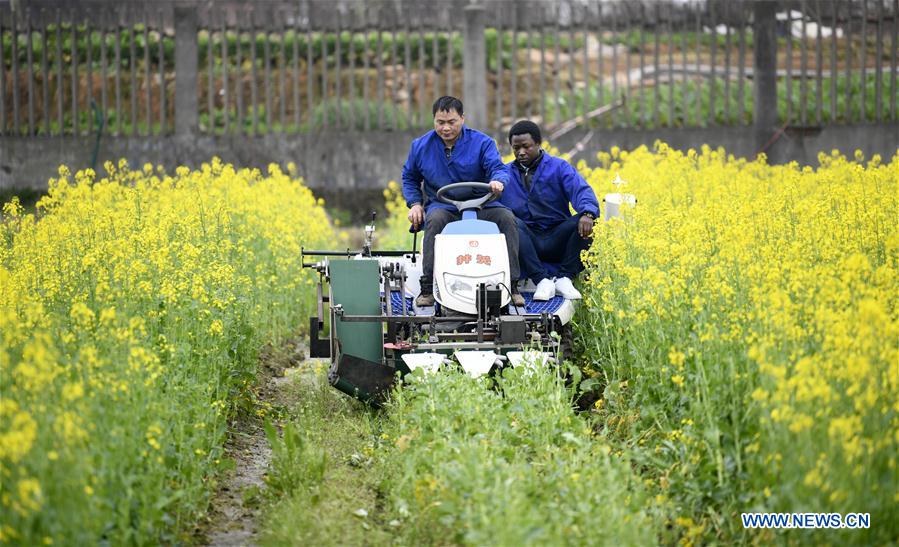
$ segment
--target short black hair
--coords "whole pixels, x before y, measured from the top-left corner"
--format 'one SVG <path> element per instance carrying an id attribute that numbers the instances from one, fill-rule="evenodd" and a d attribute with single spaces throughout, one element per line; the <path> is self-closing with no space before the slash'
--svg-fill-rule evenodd
<path id="1" fill-rule="evenodd" d="M 508 138 L 510 145 L 513 136 L 518 135 L 530 134 L 536 144 L 540 144 L 542 141 L 540 129 L 537 124 L 529 120 L 521 120 L 513 125 L 509 132 Z"/>
<path id="2" fill-rule="evenodd" d="M 432 110 L 432 116 L 436 115 L 438 111 L 444 111 L 448 112 L 454 109 L 460 116 L 464 115 L 463 110 L 463 103 L 457 98 L 450 96 L 442 96 L 434 102 Z"/>

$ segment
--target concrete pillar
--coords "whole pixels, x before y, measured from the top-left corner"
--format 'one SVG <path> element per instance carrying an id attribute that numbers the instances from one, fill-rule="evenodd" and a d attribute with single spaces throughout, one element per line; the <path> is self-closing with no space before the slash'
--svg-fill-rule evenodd
<path id="1" fill-rule="evenodd" d="M 466 121 L 468 126 L 478 128 L 489 133 L 487 129 L 486 50 L 484 31 L 485 27 L 485 11 L 483 5 L 475 4 L 465 7 L 465 25 L 463 33 L 463 62 L 464 72 L 463 95 L 462 100 L 464 104 Z"/>
<path id="2" fill-rule="evenodd" d="M 754 14 L 753 36 L 754 40 L 754 57 L 753 90 L 754 101 L 753 124 L 757 151 L 761 151 L 777 132 L 777 79 L 776 72 L 777 58 L 776 21 L 777 1 L 756 1 L 753 6 Z M 771 163 L 778 161 L 772 153 L 775 145 L 770 145 L 765 151 Z"/>
<path id="3" fill-rule="evenodd" d="M 198 17 L 196 5 L 176 5 L 174 10 L 175 22 L 175 135 L 191 135 L 197 132 L 198 126 L 198 101 L 197 97 L 198 67 Z"/>

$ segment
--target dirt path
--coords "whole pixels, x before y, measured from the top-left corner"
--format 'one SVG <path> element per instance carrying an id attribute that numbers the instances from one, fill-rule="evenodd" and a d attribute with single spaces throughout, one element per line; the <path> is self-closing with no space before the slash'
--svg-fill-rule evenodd
<path id="1" fill-rule="evenodd" d="M 259 517 L 259 494 L 265 487 L 264 478 L 271 460 L 271 450 L 263 428 L 263 419 L 254 412 L 249 416 L 241 416 L 229 424 L 229 437 L 225 445 L 226 456 L 235 461 L 235 469 L 223 478 L 219 489 L 213 496 L 206 520 L 197 529 L 198 544 L 220 547 L 254 545 Z M 264 409 L 276 419 L 279 411 L 287 405 L 284 388 L 288 381 L 285 373 L 289 368 L 297 366 L 304 358 L 305 347 L 293 339 L 280 348 L 266 348 L 260 356 L 259 374 L 260 382 L 255 391 L 256 408 Z"/>
<path id="2" fill-rule="evenodd" d="M 271 451 L 263 430 L 260 424 L 252 423 L 237 424 L 226 446 L 226 455 L 235 461 L 236 466 L 234 470 L 223 482 L 218 492 L 214 495 L 208 516 L 209 523 L 204 544 L 214 546 L 233 546 L 252 545 L 256 530 L 257 508 L 252 502 L 252 490 L 264 488 L 263 477 L 268 467 L 271 456 Z"/>

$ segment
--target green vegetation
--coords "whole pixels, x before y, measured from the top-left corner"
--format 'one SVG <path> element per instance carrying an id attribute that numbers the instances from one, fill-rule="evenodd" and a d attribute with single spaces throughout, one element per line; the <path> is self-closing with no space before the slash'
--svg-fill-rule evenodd
<path id="1" fill-rule="evenodd" d="M 899 452 L 897 333 L 899 238 L 896 221 L 899 153 L 886 160 L 857 151 L 853 162 L 837 152 L 819 155 L 817 167 L 768 166 L 764 157 L 751 161 L 733 158 L 722 149 L 676 151 L 659 142 L 652 152 L 643 145 L 635 150 L 597 153 L 601 166 L 578 168 L 598 193 L 611 190 L 611 183 L 619 174 L 640 202 L 620 220 L 599 224 L 589 253 L 577 331 L 586 375 L 593 375 L 603 394 L 594 406 L 611 445 L 629 455 L 650 493 L 672 507 L 684 541 L 694 533 L 698 544 L 891 544 L 899 535 L 896 456 Z M 794 512 L 871 513 L 870 529 L 818 530 L 745 530 L 741 524 L 741 512 Z"/>
<path id="2" fill-rule="evenodd" d="M 572 408 L 573 391 L 555 371 L 539 364 L 506 372 L 501 378 L 474 380 L 458 370 L 432 376 L 412 375 L 403 389 L 397 392 L 385 413 L 372 413 L 326 386 L 322 370 L 311 384 L 308 373 L 297 375 L 296 406 L 281 438 L 271 436 L 276 457 L 268 481 L 271 505 L 261 544 L 389 544 L 412 545 L 439 544 L 480 545 L 644 545 L 666 536 L 658 514 L 621 454 L 616 454 Z"/>
<path id="3" fill-rule="evenodd" d="M 701 80 L 675 81 L 672 86 L 665 82 L 656 87 L 633 87 L 625 108 L 615 113 L 604 122 L 593 122 L 594 125 L 609 124 L 643 127 L 679 127 L 715 124 L 751 124 L 754 108 L 753 88 L 749 80 L 744 87 L 740 111 L 739 81 L 731 81 L 727 96 L 724 79 L 718 77 L 713 81 L 705 77 Z M 848 80 L 842 75 L 836 78 L 836 112 L 831 112 L 831 103 L 833 78 L 823 78 L 821 85 L 821 123 L 861 121 L 861 103 L 862 81 L 860 74 L 853 74 Z M 602 85 L 603 102 L 599 102 L 600 86 L 591 86 L 588 90 L 580 89 L 574 93 L 574 103 L 570 93 L 562 93 L 556 102 L 555 96 L 546 96 L 543 101 L 548 121 L 556 123 L 582 115 L 585 110 L 589 111 L 616 100 L 611 85 Z M 790 100 L 787 100 L 787 82 L 782 79 L 777 83 L 778 105 L 778 119 L 784 123 L 787 118 L 787 103 L 791 105 L 791 125 L 799 125 L 802 100 L 802 83 L 794 78 Z M 865 119 L 870 122 L 876 119 L 878 112 L 875 100 L 877 77 L 869 71 L 865 79 Z M 817 123 L 817 89 L 815 81 L 807 81 L 805 102 L 808 126 Z M 890 119 L 891 107 L 889 100 L 890 82 L 886 74 L 881 82 L 882 96 L 879 114 L 882 119 Z M 850 112 L 847 117 L 847 81 L 849 82 Z M 715 100 L 713 118 L 711 114 L 713 89 Z M 658 125 L 655 120 L 656 104 L 658 108 Z M 899 89 L 899 77 L 893 86 Z"/>
<path id="4" fill-rule="evenodd" d="M 609 545 L 646 545 L 664 534 L 652 503 L 643 492 L 624 455 L 615 453 L 572 408 L 573 391 L 553 368 L 538 363 L 509 370 L 494 380 L 473 380 L 459 370 L 431 376 L 412 375 L 403 391 L 396 393 L 390 405 L 377 461 L 389 510 L 401 523 L 399 534 L 411 544 L 432 544 L 444 542 L 468 545 Z"/>
<path id="5" fill-rule="evenodd" d="M 284 398 L 289 401 L 280 436 L 272 425 L 268 425 L 268 437 L 273 450 L 273 459 L 263 495 L 259 498 L 264 516 L 259 541 L 260 545 L 338 545 L 389 544 L 391 527 L 381 518 L 378 494 L 379 479 L 373 466 L 373 451 L 381 418 L 374 411 L 336 391 L 328 384 L 323 364 L 309 361 L 293 371 L 284 392 Z"/>
<path id="6" fill-rule="evenodd" d="M 105 46 L 107 58 L 107 68 L 112 71 L 115 67 L 115 48 L 117 39 L 115 32 L 107 32 L 104 37 L 97 29 L 88 30 L 87 26 L 64 23 L 57 30 L 57 25 L 49 25 L 46 32 L 46 49 L 48 68 L 55 72 L 57 63 L 61 62 L 67 71 L 74 64 L 84 71 L 88 69 L 87 62 L 90 57 L 92 70 L 101 70 L 102 52 Z M 146 56 L 152 65 L 157 66 L 163 60 L 166 66 L 174 67 L 174 37 L 154 30 L 147 30 L 145 38 L 144 25 L 137 24 L 132 27 L 122 27 L 118 37 L 122 69 L 130 68 L 131 47 L 135 49 L 135 66 L 141 66 Z M 39 72 L 45 51 L 43 34 L 36 29 L 31 33 L 33 69 Z M 20 69 L 27 69 L 27 53 L 28 35 L 19 30 L 17 41 L 17 59 Z M 3 58 L 7 67 L 11 67 L 13 58 L 12 43 L 13 36 L 8 27 L 4 27 L 2 35 Z M 57 55 L 59 48 L 62 52 L 62 58 Z M 160 56 L 160 40 L 162 44 L 162 52 Z"/>
<path id="7" fill-rule="evenodd" d="M 395 130 L 404 130 L 415 127 L 405 109 L 391 102 L 378 103 L 357 98 L 352 101 L 345 99 L 333 99 L 319 102 L 314 108 L 308 121 L 302 121 L 299 126 L 294 121 L 292 114 L 287 116 L 284 124 L 280 124 L 279 113 L 272 113 L 272 123 L 268 124 L 264 105 L 258 105 L 255 109 L 256 122 L 253 118 L 254 108 L 249 107 L 239 119 L 235 108 L 230 108 L 227 114 L 228 122 L 232 128 L 241 127 L 245 134 L 280 132 L 293 133 L 338 126 L 358 130 L 364 130 L 368 128 L 387 128 Z M 199 116 L 200 126 L 215 134 L 225 134 L 226 115 L 224 109 L 214 109 L 211 125 L 209 113 L 203 112 Z"/>
<path id="8" fill-rule="evenodd" d="M 306 132 L 326 127 L 361 129 L 372 127 L 400 130 L 430 125 L 419 120 L 422 102 L 430 103 L 417 89 L 417 67 L 426 67 L 427 86 L 434 77 L 444 85 L 450 64 L 456 89 L 462 79 L 462 38 L 460 32 L 301 32 L 291 29 L 276 33 L 211 30 L 198 33 L 200 126 L 209 133 L 224 134 L 224 127 L 241 128 L 245 133 Z M 162 92 L 172 97 L 171 73 L 174 67 L 174 38 L 138 25 L 123 29 L 118 36 L 64 23 L 58 45 L 55 25 L 46 31 L 49 80 L 37 83 L 36 133 L 46 134 L 45 117 L 50 117 L 50 134 L 59 132 L 59 117 L 43 111 L 42 86 L 50 87 L 50 110 L 56 110 L 56 92 L 62 91 L 64 129 L 87 133 L 92 115 L 81 97 L 77 119 L 71 118 L 71 85 L 75 71 L 83 97 L 89 69 L 95 76 L 106 70 L 108 135 L 121 127 L 123 134 L 168 132 L 175 126 L 172 99 L 166 105 L 166 128 L 159 127 Z M 751 80 L 746 80 L 741 102 L 738 80 L 730 81 L 729 96 L 725 97 L 725 81 L 719 75 L 713 80 L 706 77 L 641 89 L 634 83 L 626 110 L 616 113 L 607 124 L 642 127 L 672 127 L 751 123 L 753 110 Z M 898 87 L 886 68 L 882 76 L 882 103 L 879 112 L 875 103 L 876 77 L 872 68 L 863 81 L 857 70 L 849 77 L 842 74 L 822 79 L 821 123 L 858 121 L 867 120 L 890 119 L 890 94 Z M 519 66 L 512 53 L 543 46 L 549 56 L 585 47 L 584 31 L 528 33 L 488 28 L 485 32 L 488 71 L 493 75 L 503 68 L 503 89 L 507 89 L 511 70 Z M 600 90 L 595 82 L 571 89 L 567 67 L 551 64 L 547 78 L 561 78 L 562 94 L 556 98 L 551 91 L 542 98 L 547 123 L 559 123 L 613 100 L 611 85 Z M 698 54 L 707 56 L 715 44 L 720 64 L 728 43 L 725 36 L 688 30 L 658 35 L 660 46 L 674 45 L 673 62 L 681 62 L 681 47 L 689 48 L 692 59 Z M 630 28 L 614 33 L 592 34 L 606 45 L 624 45 L 632 56 L 643 51 L 650 63 L 657 36 L 646 30 Z M 793 78 L 790 119 L 796 125 L 803 103 L 811 125 L 818 123 L 816 81 L 808 79 L 806 100 L 801 98 L 802 81 Z M 43 36 L 36 31 L 31 34 L 34 72 L 40 74 L 44 49 Z M 279 112 L 266 112 L 265 81 L 267 75 L 277 102 L 282 78 L 286 86 L 285 103 L 268 105 Z M 20 84 L 27 78 L 26 34 L 16 36 Z M 148 71 L 151 76 L 149 101 L 153 119 L 147 127 L 145 89 L 132 89 L 130 73 L 135 73 L 141 86 Z M 382 99 L 375 90 L 377 67 L 404 66 L 400 73 L 385 72 Z M 19 89 L 19 131 L 27 132 L 27 92 Z M 5 65 L 11 74 L 13 34 L 6 29 L 2 35 Z M 787 121 L 786 81 L 778 81 L 779 120 Z M 226 79 L 229 87 L 228 104 L 223 104 L 224 95 L 216 95 L 209 113 L 210 78 L 212 87 L 219 90 Z M 243 111 L 239 120 L 235 101 L 237 74 L 242 80 Z M 396 97 L 402 87 L 413 94 L 410 113 Z M 537 109 L 519 92 L 517 112 Z M 731 35 L 731 59 L 735 64 L 739 36 Z M 117 86 L 125 104 L 118 113 L 113 97 Z M 584 71 L 578 54 L 572 61 L 576 76 Z M 257 93 L 255 104 L 249 94 L 254 69 Z M 836 112 L 831 112 L 832 82 L 836 83 Z M 869 61 L 877 52 L 869 39 L 865 45 Z M 138 106 L 136 120 L 131 111 L 131 97 L 136 94 Z M 12 126 L 12 105 L 7 101 L 7 124 Z M 341 67 L 342 86 L 338 97 L 337 66 Z M 747 30 L 746 49 L 751 54 L 752 33 Z M 300 99 L 299 121 L 295 113 L 294 94 Z M 93 92 L 96 102 L 101 83 L 93 80 Z M 838 45 L 838 58 L 844 58 L 846 43 Z M 114 45 L 118 44 L 122 56 L 116 64 Z M 855 38 L 852 50 L 857 53 L 863 42 Z M 863 110 L 861 104 L 862 87 L 868 93 Z M 353 81 L 355 96 L 349 97 L 349 78 Z M 166 75 L 166 82 L 157 81 L 160 68 Z M 798 53 L 800 41 L 792 40 L 793 50 Z M 624 60 L 619 57 L 618 70 L 624 70 Z M 280 122 L 281 107 L 285 113 L 285 123 Z M 369 91 L 368 100 L 362 98 L 364 88 Z M 787 41 L 781 37 L 781 52 Z M 100 63 L 105 51 L 105 67 Z"/>
<path id="9" fill-rule="evenodd" d="M 301 181 L 272 166 L 265 177 L 256 169 L 236 169 L 215 159 L 196 170 L 180 167 L 171 176 L 150 164 L 137 171 L 107 162 L 103 178 L 89 168 L 73 174 L 63 166 L 38 204 L 39 218 L 25 212 L 14 198 L 0 212 L 0 474 L 3 486 L 0 498 L 0 542 L 18 545 L 137 545 L 182 543 L 207 505 L 218 474 L 229 465 L 222 449 L 230 417 L 247 409 L 257 377 L 259 349 L 268 343 L 278 344 L 312 309 L 313 286 L 301 266 L 300 247 L 334 240 L 334 233 L 322 207 Z"/>
<path id="10" fill-rule="evenodd" d="M 282 53 L 290 67 L 295 61 L 304 66 L 310 55 L 317 62 L 325 58 L 327 66 L 336 66 L 338 59 L 343 67 L 363 65 L 367 55 L 370 66 L 375 66 L 379 59 L 385 64 L 396 62 L 404 63 L 407 46 L 414 66 L 422 62 L 427 67 L 446 66 L 452 48 L 452 67 L 462 68 L 462 38 L 460 32 L 380 32 L 380 57 L 378 32 L 304 32 L 290 29 L 283 32 L 241 31 L 212 29 L 198 33 L 199 59 L 206 60 L 211 52 L 219 67 L 223 46 L 233 67 L 238 51 L 245 62 L 255 53 L 258 68 L 264 67 L 266 41 L 268 45 L 271 65 L 275 67 Z M 116 33 L 103 33 L 80 24 L 74 27 L 75 41 L 72 40 L 73 29 L 71 24 L 62 24 L 57 41 L 56 25 L 50 25 L 46 31 L 48 62 L 51 70 L 57 62 L 57 47 L 61 45 L 64 64 L 71 66 L 73 50 L 76 64 L 84 69 L 90 55 L 92 69 L 99 70 L 102 51 L 105 46 L 109 66 L 113 67 Z M 121 68 L 129 68 L 133 41 L 136 63 L 142 63 L 146 57 L 152 66 L 174 66 L 174 36 L 149 30 L 145 39 L 143 24 L 120 30 L 118 41 L 122 58 Z M 512 68 L 512 32 L 499 33 L 494 29 L 486 29 L 485 34 L 489 67 L 497 67 L 498 34 L 502 34 L 503 61 L 505 68 Z M 518 33 L 517 44 L 519 48 L 538 47 L 541 39 L 550 50 L 558 38 L 560 50 L 567 51 L 572 40 L 566 32 L 552 38 L 548 33 L 541 38 Z M 39 71 L 44 50 L 43 34 L 36 30 L 31 35 L 33 54 L 33 68 Z M 19 33 L 17 44 L 17 60 L 20 67 L 27 68 L 27 35 Z M 12 33 L 5 28 L 2 37 L 3 55 L 9 67 L 13 58 Z M 573 44 L 574 49 L 583 47 L 583 33 L 576 33 Z M 158 48 L 162 40 L 162 53 Z"/>
<path id="11" fill-rule="evenodd" d="M 716 33 L 688 31 L 674 31 L 669 34 L 663 30 L 658 34 L 660 46 L 667 47 L 669 40 L 678 51 L 674 54 L 680 57 L 680 51 L 683 47 L 695 48 L 697 43 L 706 51 L 710 51 L 713 43 L 721 55 L 727 46 L 727 37 Z M 602 42 L 608 44 L 621 44 L 627 46 L 632 53 L 639 53 L 641 47 L 649 52 L 653 50 L 655 42 L 655 33 L 649 30 L 632 29 L 622 33 L 604 36 Z M 744 36 L 745 47 L 749 56 L 754 44 L 752 29 L 746 28 Z M 738 30 L 732 29 L 730 46 L 738 49 L 740 37 Z M 794 41 L 797 45 L 799 41 Z"/>

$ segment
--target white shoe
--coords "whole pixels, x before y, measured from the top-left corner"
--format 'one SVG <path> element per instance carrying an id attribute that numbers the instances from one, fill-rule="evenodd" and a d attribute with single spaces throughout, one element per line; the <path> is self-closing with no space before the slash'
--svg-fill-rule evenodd
<path id="1" fill-rule="evenodd" d="M 573 285 L 572 281 L 566 277 L 562 277 L 555 280 L 555 284 L 556 294 L 570 300 L 578 300 L 582 298 L 581 294 Z"/>
<path id="2" fill-rule="evenodd" d="M 548 301 L 555 295 L 556 289 L 555 285 L 552 279 L 544 278 L 538 284 L 532 298 L 535 301 Z"/>

